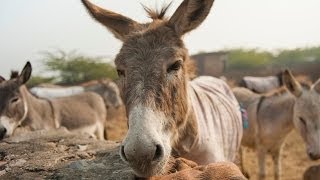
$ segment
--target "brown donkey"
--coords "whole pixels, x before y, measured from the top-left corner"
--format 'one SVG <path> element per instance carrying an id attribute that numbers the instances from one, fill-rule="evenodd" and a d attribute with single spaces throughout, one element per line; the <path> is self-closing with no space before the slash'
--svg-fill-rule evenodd
<path id="1" fill-rule="evenodd" d="M 68 130 L 79 133 L 86 133 L 99 139 L 104 139 L 104 124 L 106 117 L 106 111 L 104 101 L 98 94 L 92 93 L 83 93 L 78 95 L 50 100 L 35 97 L 30 93 L 24 84 L 28 81 L 31 75 L 32 68 L 30 63 L 28 62 L 25 66 L 20 75 L 13 76 L 10 80 L 6 80 L 0 76 L 0 140 L 13 134 L 16 128 L 19 126 L 32 130 L 49 129 L 54 129 L 62 127 L 66 127 Z"/>
<path id="2" fill-rule="evenodd" d="M 167 7 L 158 12 L 145 8 L 153 20 L 151 23 L 141 24 L 129 18 L 99 7 L 86 0 L 81 0 L 92 17 L 108 28 L 124 44 L 115 60 L 118 73 L 120 90 L 126 107 L 129 129 L 127 135 L 122 144 L 120 154 L 123 160 L 129 164 L 138 176 L 146 177 L 162 173 L 172 152 L 201 164 L 206 164 L 218 161 L 234 161 L 239 148 L 242 135 L 242 124 L 238 104 L 229 87 L 222 81 L 212 77 L 200 77 L 191 81 L 192 70 L 191 61 L 182 39 L 183 35 L 198 27 L 208 15 L 214 0 L 184 0 L 170 19 L 165 17 Z"/>

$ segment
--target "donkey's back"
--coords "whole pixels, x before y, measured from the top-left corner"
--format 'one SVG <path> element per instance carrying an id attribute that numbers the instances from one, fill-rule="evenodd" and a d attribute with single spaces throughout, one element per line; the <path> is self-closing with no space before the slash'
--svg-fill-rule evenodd
<path id="1" fill-rule="evenodd" d="M 279 76 L 274 76 L 260 77 L 245 76 L 242 80 L 240 84 L 240 85 L 253 91 L 259 93 L 265 93 L 277 88 L 278 88 L 282 85 L 281 76 L 279 79 Z"/>

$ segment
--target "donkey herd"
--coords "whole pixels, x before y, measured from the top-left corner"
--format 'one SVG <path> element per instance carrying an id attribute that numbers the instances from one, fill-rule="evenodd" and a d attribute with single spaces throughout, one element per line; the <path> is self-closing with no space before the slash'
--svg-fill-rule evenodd
<path id="1" fill-rule="evenodd" d="M 184 0 L 170 18 L 166 16 L 167 6 L 160 11 L 155 11 L 145 8 L 152 21 L 148 23 L 140 23 L 122 15 L 99 7 L 86 0 L 81 1 L 92 18 L 107 28 L 123 45 L 115 59 L 119 79 L 117 84 L 108 80 L 102 80 L 71 87 L 53 86 L 49 85 L 28 89 L 25 85 L 32 73 L 31 63 L 27 62 L 21 73 L 12 72 L 10 79 L 6 80 L 0 76 L 0 140 L 13 135 L 17 129 L 24 128 L 33 131 L 43 129 L 49 130 L 64 127 L 71 132 L 88 134 L 94 138 L 101 140 L 107 139 L 106 125 L 107 108 L 125 106 L 128 123 L 128 132 L 120 146 L 120 158 L 131 167 L 137 176 L 154 179 L 245 179 L 241 171 L 234 163 L 239 161 L 243 163 L 241 145 L 256 149 L 259 166 L 259 179 L 266 179 L 265 154 L 270 153 L 274 162 L 275 179 L 280 179 L 281 171 L 280 157 L 282 146 L 287 134 L 294 128 L 299 132 L 306 145 L 308 157 L 313 160 L 320 159 L 320 80 L 311 85 L 298 82 L 288 69 L 275 77 L 269 77 L 272 87 L 266 84 L 267 80 L 247 77 L 243 80 L 242 87 L 230 88 L 226 82 L 217 78 L 206 76 L 195 77 L 195 68 L 182 39 L 185 34 L 198 27 L 206 18 L 215 0 Z M 256 81 L 262 88 L 255 88 Z M 168 171 L 169 167 L 174 167 L 175 171 Z"/>

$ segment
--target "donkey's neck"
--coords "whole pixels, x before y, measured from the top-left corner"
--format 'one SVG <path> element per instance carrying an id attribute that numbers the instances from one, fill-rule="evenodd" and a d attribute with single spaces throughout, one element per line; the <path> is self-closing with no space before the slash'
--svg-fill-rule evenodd
<path id="1" fill-rule="evenodd" d="M 284 136 L 290 132 L 294 127 L 293 119 L 294 117 L 294 112 L 295 98 L 290 93 L 286 91 L 278 95 L 274 95 L 269 97 L 265 97 L 262 103 L 261 107 L 259 111 L 259 114 L 261 114 L 261 117 L 267 117 L 268 122 L 264 122 L 269 124 L 271 120 L 272 122 L 275 133 L 283 134 Z"/>
<path id="2" fill-rule="evenodd" d="M 188 91 L 187 89 L 188 103 L 188 109 L 184 125 L 178 129 L 178 136 L 174 146 L 174 148 L 180 156 L 181 155 L 189 153 L 192 148 L 198 137 L 198 126 L 193 106 L 192 106 L 190 94 L 193 90 L 190 86 L 189 83 L 191 82 L 187 82 L 188 86 L 187 85 Z"/>
<path id="3" fill-rule="evenodd" d="M 196 118 L 194 112 L 193 107 L 190 105 L 185 125 L 182 127 L 180 127 L 179 132 L 178 139 L 174 148 L 179 154 L 179 155 L 183 155 L 184 154 L 189 153 L 195 142 L 198 136 L 198 131 Z"/>
<path id="4" fill-rule="evenodd" d="M 25 119 L 22 123 L 21 125 L 27 127 L 28 127 L 32 130 L 49 129 L 56 128 L 55 126 L 53 106 L 51 104 L 49 100 L 38 98 L 34 96 L 28 91 L 27 87 L 23 85 L 23 86 L 20 87 L 20 92 L 22 95 L 23 101 L 26 102 L 27 110 L 27 115 Z"/>

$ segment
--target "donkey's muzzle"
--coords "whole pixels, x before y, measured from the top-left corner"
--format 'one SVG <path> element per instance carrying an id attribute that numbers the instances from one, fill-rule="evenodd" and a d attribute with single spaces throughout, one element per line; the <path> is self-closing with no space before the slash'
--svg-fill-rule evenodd
<path id="1" fill-rule="evenodd" d="M 147 161 L 151 162 L 155 161 L 159 161 L 163 156 L 164 155 L 163 148 L 160 144 L 156 144 L 158 145 L 154 145 L 151 149 L 150 147 L 145 149 L 146 150 L 145 152 L 143 151 L 137 152 L 134 148 L 133 151 L 127 149 L 126 151 L 126 147 L 123 145 L 122 144 L 121 149 L 120 151 L 121 155 L 125 161 L 130 162 L 130 160 L 134 161 L 138 158 L 135 157 L 145 157 L 142 159 L 137 159 L 140 161 Z M 135 153 L 139 153 L 139 155 L 137 154 Z"/>
<path id="2" fill-rule="evenodd" d="M 0 140 L 1 140 L 5 137 L 7 130 L 5 127 L 0 127 Z"/>
<path id="3" fill-rule="evenodd" d="M 149 144 L 144 146 L 141 144 L 142 147 L 132 146 L 130 144 L 124 145 L 122 145 L 120 150 L 120 154 L 123 160 L 129 164 L 132 169 L 136 172 L 138 176 L 147 177 L 153 173 L 149 174 L 152 170 L 150 170 L 154 167 L 158 166 L 161 161 L 163 160 L 164 156 L 164 149 L 162 145 L 154 143 L 155 144 Z"/>

